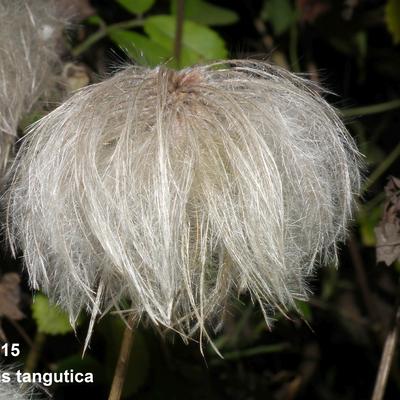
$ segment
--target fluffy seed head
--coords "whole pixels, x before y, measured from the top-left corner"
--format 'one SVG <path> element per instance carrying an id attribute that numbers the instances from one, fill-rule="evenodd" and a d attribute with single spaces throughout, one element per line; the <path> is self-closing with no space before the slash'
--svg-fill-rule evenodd
<path id="1" fill-rule="evenodd" d="M 62 14 L 65 11 L 58 9 L 54 0 L 0 0 L 0 169 L 4 170 L 6 164 L 17 133 L 17 129 L 22 117 L 31 111 L 41 95 L 54 85 L 55 68 L 59 61 L 57 49 L 62 31 L 66 21 Z"/>
<path id="2" fill-rule="evenodd" d="M 146 317 L 155 323 L 187 334 L 197 327 L 203 332 L 208 322 L 217 322 L 228 297 L 246 291 L 260 304 L 267 318 L 274 309 L 286 310 L 295 300 L 307 298 L 307 281 L 317 264 L 337 261 L 337 241 L 343 240 L 353 205 L 353 198 L 360 186 L 359 155 L 352 140 L 334 110 L 322 99 L 313 85 L 302 78 L 262 62 L 250 61 L 230 61 L 174 71 L 161 67 L 153 69 L 131 66 L 101 83 L 84 88 L 32 127 L 16 160 L 8 201 L 9 231 L 12 247 L 22 249 L 33 287 L 42 289 L 55 301 L 67 309 L 73 321 L 82 308 L 106 310 L 126 299 L 131 302 L 130 312 L 138 318 Z"/>

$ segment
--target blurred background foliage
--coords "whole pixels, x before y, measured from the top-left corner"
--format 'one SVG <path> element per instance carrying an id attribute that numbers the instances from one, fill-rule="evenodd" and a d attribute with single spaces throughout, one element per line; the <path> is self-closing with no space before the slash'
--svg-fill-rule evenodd
<path id="1" fill-rule="evenodd" d="M 263 58 L 296 72 L 302 73 L 330 90 L 326 97 L 339 109 L 365 157 L 366 178 L 355 224 L 346 246 L 342 246 L 340 268 L 320 268 L 311 285 L 314 294 L 308 303 L 298 303 L 302 316 L 293 311 L 287 319 L 278 315 L 272 332 L 266 327 L 261 312 L 245 297 L 234 302 L 226 313 L 224 327 L 214 335 L 214 343 L 225 358 L 220 358 L 209 344 L 204 346 L 204 358 L 196 341 L 186 344 L 170 332 L 163 338 L 150 327 L 140 326 L 136 334 L 124 394 L 125 399 L 272 399 L 281 400 L 304 399 L 341 400 L 370 399 L 386 335 L 391 326 L 398 302 L 400 265 L 398 260 L 390 267 L 376 263 L 376 243 L 375 229 L 382 217 L 386 198 L 384 188 L 390 175 L 400 175 L 400 50 L 400 0 L 185 0 L 182 41 L 178 59 L 175 44 L 176 21 L 180 11 L 178 0 L 74 0 L 79 6 L 83 21 L 66 40 L 69 49 L 65 57 L 68 67 L 65 72 L 71 90 L 98 80 L 115 70 L 115 66 L 130 62 L 152 66 L 164 63 L 173 68 L 184 67 L 208 60 L 245 57 Z M 81 357 L 89 320 L 82 316 L 77 332 L 73 332 L 65 315 L 39 293 L 34 304 L 27 283 L 23 281 L 20 309 L 1 310 L 3 334 L 9 342 L 20 342 L 23 349 L 19 362 L 29 371 L 61 371 L 68 369 L 95 372 L 94 385 L 59 385 L 52 388 L 55 399 L 69 399 L 73 396 L 100 399 L 107 398 L 124 326 L 120 318 L 109 314 L 97 324 L 90 349 Z M 396 353 L 384 399 L 400 399 L 400 363 Z M 12 262 L 8 254 L 4 254 L 2 262 L 6 271 L 19 271 L 21 266 Z M 19 282 L 5 275 L 0 283 L 3 292 Z M 399 251 L 399 241 L 392 251 Z"/>

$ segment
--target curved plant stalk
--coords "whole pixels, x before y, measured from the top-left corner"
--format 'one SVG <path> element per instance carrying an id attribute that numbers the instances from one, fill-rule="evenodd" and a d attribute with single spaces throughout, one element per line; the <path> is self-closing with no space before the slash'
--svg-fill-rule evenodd
<path id="1" fill-rule="evenodd" d="M 289 54 L 292 71 L 297 73 L 301 72 L 298 53 L 298 29 L 296 21 L 295 22 L 294 21 L 290 30 L 290 37 Z"/>
<path id="2" fill-rule="evenodd" d="M 363 192 L 365 192 L 383 175 L 386 171 L 396 160 L 400 155 L 400 142 L 393 150 L 385 159 L 382 163 L 380 163 L 376 169 L 372 172 L 368 179 L 365 183 L 362 189 Z"/>
<path id="3" fill-rule="evenodd" d="M 46 334 L 38 331 L 35 336 L 33 343 L 29 352 L 26 359 L 24 372 L 28 372 L 31 373 L 35 371 L 43 349 L 46 339 Z"/>
<path id="4" fill-rule="evenodd" d="M 398 307 L 393 325 L 386 338 L 375 383 L 373 394 L 371 400 L 382 400 L 384 397 L 386 387 L 397 344 L 398 342 L 399 331 L 400 321 L 400 307 Z"/>
<path id="5" fill-rule="evenodd" d="M 182 47 L 183 33 L 184 18 L 185 2 L 184 0 L 178 0 L 177 4 L 176 25 L 175 35 L 174 48 L 174 56 L 178 68 L 180 67 L 180 63 Z"/>
<path id="6" fill-rule="evenodd" d="M 342 116 L 347 118 L 351 117 L 360 116 L 370 115 L 374 114 L 381 113 L 395 109 L 400 108 L 400 99 L 397 99 L 385 102 L 371 105 L 358 107 L 342 110 L 341 111 Z"/>
<path id="7" fill-rule="evenodd" d="M 113 380 L 108 400 L 119 400 L 121 397 L 124 385 L 127 369 L 128 368 L 131 351 L 134 339 L 133 318 L 127 323 L 127 325 L 124 332 L 119 355 L 117 362 Z"/>
<path id="8" fill-rule="evenodd" d="M 105 37 L 114 30 L 119 29 L 126 29 L 139 27 L 143 25 L 143 20 L 137 18 L 133 19 L 117 23 L 107 26 L 108 25 L 101 26 L 99 30 L 87 37 L 87 39 L 70 51 L 74 57 L 78 57 L 85 52 L 92 46 L 99 41 Z"/>

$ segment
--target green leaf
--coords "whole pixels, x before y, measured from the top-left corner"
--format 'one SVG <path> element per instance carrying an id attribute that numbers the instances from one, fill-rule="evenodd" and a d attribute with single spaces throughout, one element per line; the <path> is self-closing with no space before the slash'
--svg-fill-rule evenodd
<path id="1" fill-rule="evenodd" d="M 232 11 L 232 10 L 208 3 L 202 0 L 185 0 L 185 18 L 192 21 L 206 25 L 228 25 L 236 23 L 239 19 L 239 17 L 236 12 Z M 176 15 L 177 4 L 177 0 L 173 0 L 171 3 L 171 13 Z"/>
<path id="2" fill-rule="evenodd" d="M 156 0 L 117 0 L 118 3 L 128 11 L 132 13 L 133 14 L 142 14 L 149 10 L 153 5 L 155 1 Z"/>
<path id="3" fill-rule="evenodd" d="M 69 321 L 68 315 L 64 312 L 57 306 L 50 303 L 48 298 L 42 294 L 37 294 L 34 299 L 32 306 L 33 316 L 37 324 L 38 331 L 50 335 L 65 334 L 74 331 Z"/>
<path id="4" fill-rule="evenodd" d="M 98 26 L 105 25 L 105 23 L 104 21 L 101 17 L 97 15 L 95 15 L 88 17 L 86 20 L 86 22 L 92 25 Z"/>
<path id="5" fill-rule="evenodd" d="M 396 261 L 393 265 L 395 270 L 400 274 L 400 261 Z"/>
<path id="6" fill-rule="evenodd" d="M 380 204 L 368 212 L 359 212 L 357 220 L 359 227 L 360 232 L 361 240 L 364 246 L 369 247 L 374 247 L 376 244 L 376 240 L 374 228 L 378 225 L 382 215 L 382 208 Z"/>
<path id="7" fill-rule="evenodd" d="M 307 302 L 298 300 L 297 302 L 296 300 L 296 306 L 304 320 L 309 321 L 313 320 L 312 319 L 312 311 L 310 306 Z"/>
<path id="8" fill-rule="evenodd" d="M 24 131 L 28 126 L 34 123 L 44 116 L 46 112 L 42 111 L 34 111 L 29 114 L 24 116 L 21 121 L 19 125 L 19 128 Z"/>
<path id="9" fill-rule="evenodd" d="M 393 41 L 396 44 L 400 43 L 400 0 L 388 0 L 388 1 L 385 7 L 385 19 L 387 27 L 389 31 L 392 35 Z"/>
<path id="10" fill-rule="evenodd" d="M 269 0 L 264 2 L 264 5 L 261 14 L 262 19 L 271 23 L 273 29 L 275 34 L 278 35 L 285 33 L 295 21 L 297 15 L 295 10 L 292 5 L 290 0 Z"/>
<path id="11" fill-rule="evenodd" d="M 187 66 L 207 60 L 223 59 L 227 57 L 227 51 L 224 40 L 214 31 L 209 28 L 191 21 L 185 21 L 183 28 L 182 46 L 180 66 Z M 151 39 L 167 50 L 171 57 L 173 54 L 174 41 L 175 33 L 175 19 L 173 16 L 161 15 L 146 18 L 144 25 L 144 29 Z"/>
<path id="12" fill-rule="evenodd" d="M 113 30 L 109 34 L 110 39 L 124 50 L 140 65 L 155 66 L 167 60 L 170 56 L 170 52 L 160 45 L 142 34 L 126 30 Z"/>
<path id="13" fill-rule="evenodd" d="M 80 372 L 85 373 L 90 372 L 94 375 L 96 383 L 107 383 L 104 372 L 104 366 L 98 361 L 89 355 L 86 354 L 83 358 L 81 354 L 75 354 L 69 357 L 59 360 L 55 365 L 57 372 L 62 372 L 72 369 L 76 372 Z"/>
<path id="14" fill-rule="evenodd" d="M 368 48 L 367 35 L 366 31 L 360 31 L 355 34 L 354 39 L 354 43 L 357 50 L 357 54 L 360 58 L 364 58 L 366 57 Z"/>

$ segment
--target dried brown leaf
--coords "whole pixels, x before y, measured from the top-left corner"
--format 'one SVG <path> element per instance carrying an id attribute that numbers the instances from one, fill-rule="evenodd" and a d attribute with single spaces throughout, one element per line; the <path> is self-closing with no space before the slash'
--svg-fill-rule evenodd
<path id="1" fill-rule="evenodd" d="M 317 18 L 326 13 L 330 10 L 330 5 L 324 1 L 318 0 L 297 0 L 297 7 L 300 12 L 300 18 L 301 22 L 314 23 Z"/>
<path id="2" fill-rule="evenodd" d="M 2 279 L 0 281 L 0 317 L 6 317 L 13 320 L 18 320 L 23 319 L 24 315 L 20 309 L 19 306 L 21 296 L 20 285 L 20 278 L 18 274 L 14 273 L 8 273 L 3 275 Z"/>
<path id="3" fill-rule="evenodd" d="M 377 244 L 376 248 L 377 262 L 383 262 L 387 265 L 393 264 L 396 260 L 400 260 L 400 178 L 390 177 L 388 183 L 385 187 L 385 191 L 387 199 L 385 204 L 384 213 L 381 221 L 375 229 Z"/>

